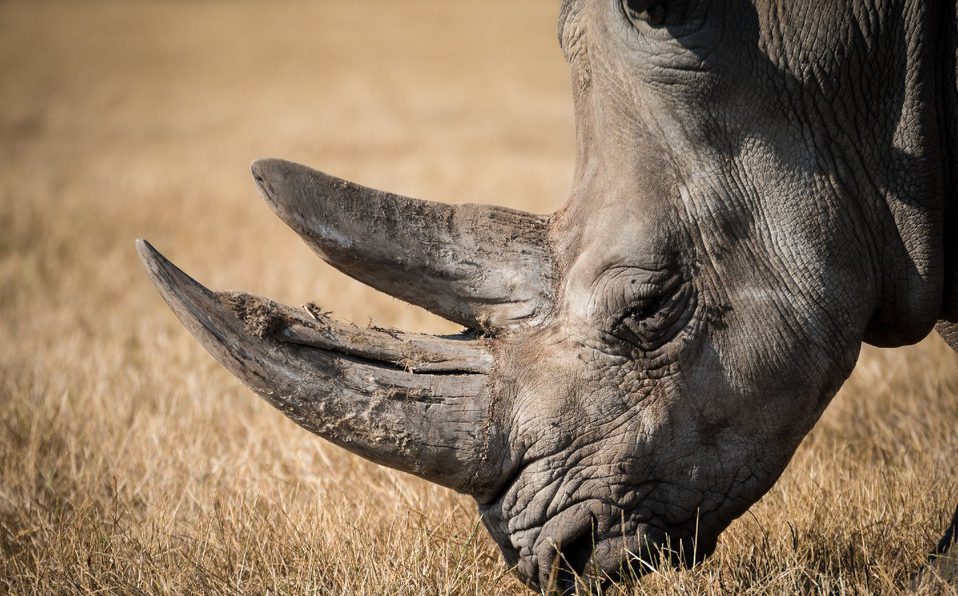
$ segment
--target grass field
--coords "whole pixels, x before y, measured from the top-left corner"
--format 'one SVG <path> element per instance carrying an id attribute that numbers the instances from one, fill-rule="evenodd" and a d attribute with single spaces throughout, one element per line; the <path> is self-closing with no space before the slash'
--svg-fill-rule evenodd
<path id="1" fill-rule="evenodd" d="M 84 1 L 0 1 L 0 593 L 108 592 L 526 594 L 505 568 L 468 498 L 358 459 L 304 432 L 234 381 L 181 327 L 152 288 L 136 257 L 132 240 L 141 235 L 214 289 L 241 288 L 295 305 L 314 300 L 344 319 L 428 331 L 452 331 L 449 324 L 362 286 L 321 263 L 268 209 L 254 189 L 246 166 L 255 157 L 276 156 L 303 162 L 371 186 L 449 202 L 491 202 L 544 213 L 561 206 L 571 180 L 573 129 L 566 69 L 554 38 L 555 0 L 262 2 Z M 889 351 L 865 349 L 857 370 L 775 488 L 724 535 L 714 559 L 692 571 L 655 573 L 627 593 L 883 593 L 904 591 L 958 501 L 958 358 L 936 337 L 912 348 Z M 956 587 L 928 577 L 927 591 L 949 592 Z"/>

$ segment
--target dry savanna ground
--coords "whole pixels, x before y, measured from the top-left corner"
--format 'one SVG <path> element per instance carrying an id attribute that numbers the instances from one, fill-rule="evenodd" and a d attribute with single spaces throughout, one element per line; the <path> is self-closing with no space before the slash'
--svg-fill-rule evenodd
<path id="1" fill-rule="evenodd" d="M 253 188 L 246 166 L 254 157 L 279 155 L 374 186 L 450 202 L 494 202 L 544 213 L 560 206 L 571 180 L 573 131 L 566 69 L 554 38 L 555 0 L 245 2 L 0 1 L 0 593 L 114 592 L 524 594 L 527 590 L 505 570 L 469 499 L 354 457 L 304 432 L 230 378 L 178 324 L 149 283 L 134 254 L 133 239 L 143 235 L 213 288 L 243 288 L 293 304 L 315 301 L 345 319 L 419 330 L 451 331 L 449 324 L 355 283 L 322 263 L 270 213 Z M 958 501 L 958 358 L 934 337 L 911 349 L 864 351 L 860 365 L 774 489 L 726 533 L 714 558 L 691 572 L 658 571 L 626 593 L 884 593 L 904 590 Z M 955 589 L 929 578 L 928 591 Z"/>

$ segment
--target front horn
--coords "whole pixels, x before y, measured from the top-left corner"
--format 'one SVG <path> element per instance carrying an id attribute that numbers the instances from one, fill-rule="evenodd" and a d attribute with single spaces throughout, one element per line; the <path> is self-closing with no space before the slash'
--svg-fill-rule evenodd
<path id="1" fill-rule="evenodd" d="M 261 192 L 276 213 L 293 228 L 321 258 L 346 274 L 370 286 L 474 330 L 494 332 L 536 322 L 546 315 L 553 301 L 553 268 L 548 239 L 548 218 L 504 208 L 481 205 L 451 205 L 419 200 L 370 189 L 285 160 L 265 159 L 254 162 L 250 168 Z"/>
<path id="2" fill-rule="evenodd" d="M 500 478 L 501 437 L 497 436 L 489 376 L 494 360 L 483 339 L 468 336 L 436 337 L 357 327 L 336 322 L 314 309 L 293 309 L 262 298 L 234 292 L 214 293 L 192 279 L 142 239 L 136 248 L 152 280 L 177 317 L 223 366 L 300 426 L 360 456 L 479 498 L 491 494 Z"/>

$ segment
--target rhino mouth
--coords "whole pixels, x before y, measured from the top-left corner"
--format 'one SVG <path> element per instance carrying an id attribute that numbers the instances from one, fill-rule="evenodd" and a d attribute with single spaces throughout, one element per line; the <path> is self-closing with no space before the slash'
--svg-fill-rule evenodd
<path id="1" fill-rule="evenodd" d="M 336 320 L 313 305 L 297 309 L 267 299 L 239 292 L 213 292 L 183 272 L 146 241 L 137 242 L 139 255 L 159 292 L 185 327 L 231 373 L 301 426 L 370 460 L 406 471 L 463 492 L 475 493 L 486 475 L 482 463 L 489 460 L 488 409 L 490 405 L 488 376 L 495 361 L 484 340 L 469 332 L 454 336 L 433 336 L 372 327 L 366 329 Z"/>
<path id="2" fill-rule="evenodd" d="M 716 540 L 702 536 L 692 537 L 677 537 L 653 524 L 642 522 L 632 532 L 607 535 L 603 537 L 587 532 L 580 534 L 560 549 L 549 568 L 540 570 L 540 577 L 549 584 L 557 585 L 565 594 L 571 592 L 580 583 L 607 588 L 612 584 L 631 579 L 635 580 L 663 568 L 689 568 L 705 560 L 714 552 Z"/>
<path id="3" fill-rule="evenodd" d="M 483 521 L 500 548 L 508 564 L 514 568 L 518 577 L 532 589 L 546 593 L 574 593 L 584 587 L 603 590 L 620 581 L 639 578 L 664 568 L 689 568 L 702 562 L 712 555 L 717 545 L 717 532 L 698 523 L 673 523 L 657 515 L 649 505 L 640 502 L 651 495 L 632 495 L 624 500 L 633 500 L 628 506 L 613 499 L 597 498 L 582 500 L 558 511 L 544 514 L 543 521 L 521 528 L 513 521 L 536 507 L 530 503 L 504 507 L 503 503 L 509 499 L 505 492 L 517 489 L 511 485 L 495 502 L 479 506 Z"/>

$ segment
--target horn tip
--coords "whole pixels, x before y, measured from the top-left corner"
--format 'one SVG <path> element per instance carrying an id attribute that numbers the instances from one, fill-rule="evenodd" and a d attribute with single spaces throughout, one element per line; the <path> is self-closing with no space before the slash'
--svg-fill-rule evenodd
<path id="1" fill-rule="evenodd" d="M 170 261 L 145 239 L 136 239 L 136 248 L 139 256 L 151 280 L 167 303 L 179 314 L 190 301 L 188 297 L 192 296 L 194 300 L 198 298 L 209 298 L 213 293 L 180 269 Z"/>
<path id="2" fill-rule="evenodd" d="M 250 165 L 250 169 L 252 176 L 256 182 L 260 184 L 271 180 L 279 182 L 288 177 L 298 175 L 308 174 L 315 172 L 311 168 L 288 160 L 276 158 L 259 158 L 252 161 Z"/>
<path id="3" fill-rule="evenodd" d="M 258 181 L 266 176 L 272 170 L 281 164 L 288 163 L 283 160 L 275 158 L 257 158 L 251 162 L 250 167 L 251 173 L 254 179 Z"/>
<path id="4" fill-rule="evenodd" d="M 307 242 L 314 241 L 321 241 L 321 235 L 317 230 L 319 222 L 325 222 L 335 214 L 335 210 L 330 210 L 331 199 L 338 198 L 338 179 L 303 165 L 282 159 L 264 158 L 253 161 L 250 167 L 252 176 L 260 194 L 275 214 L 295 231 L 306 238 Z"/>
<path id="5" fill-rule="evenodd" d="M 163 270 L 165 265 L 170 263 L 150 242 L 143 238 L 138 238 L 135 242 L 136 249 L 139 257 L 143 265 L 153 281 L 156 282 L 156 274 Z"/>
<path id="6" fill-rule="evenodd" d="M 286 196 L 289 192 L 288 186 L 294 183 L 297 173 L 307 169 L 306 167 L 286 160 L 271 158 L 261 158 L 253 161 L 250 166 L 250 171 L 258 190 L 263 198 L 279 216 L 285 220 L 288 209 Z"/>

